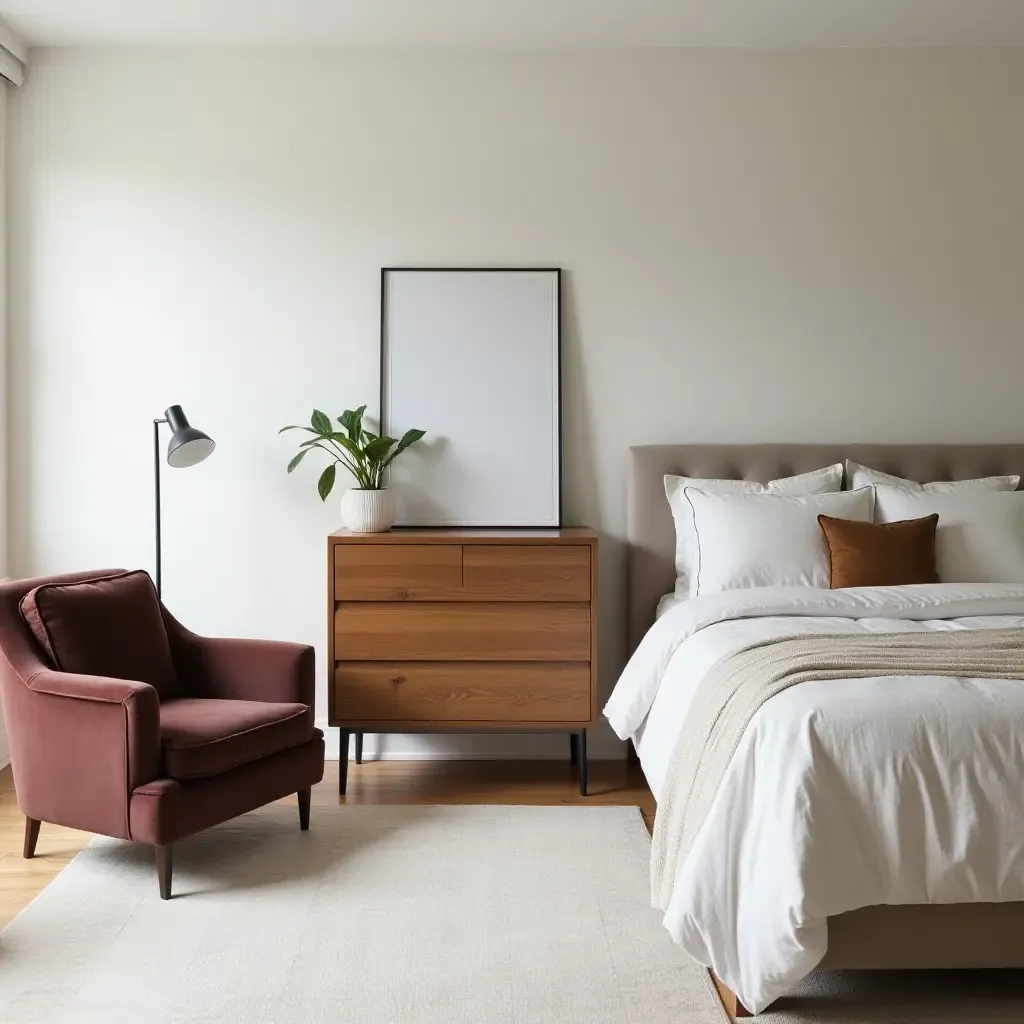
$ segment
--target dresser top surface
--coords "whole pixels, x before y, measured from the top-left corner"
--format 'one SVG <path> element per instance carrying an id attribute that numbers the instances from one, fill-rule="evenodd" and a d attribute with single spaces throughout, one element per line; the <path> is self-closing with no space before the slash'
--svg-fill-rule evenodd
<path id="1" fill-rule="evenodd" d="M 594 543 L 597 538 L 596 532 L 588 527 L 581 527 L 504 529 L 476 528 L 436 528 L 396 527 L 386 533 L 358 534 L 343 528 L 328 535 L 329 544 L 349 543 L 372 544 L 504 544 Z"/>

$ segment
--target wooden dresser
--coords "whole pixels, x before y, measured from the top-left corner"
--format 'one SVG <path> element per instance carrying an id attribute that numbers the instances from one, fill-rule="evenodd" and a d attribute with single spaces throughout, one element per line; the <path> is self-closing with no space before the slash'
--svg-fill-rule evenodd
<path id="1" fill-rule="evenodd" d="M 586 793 L 586 728 L 596 723 L 596 656 L 597 536 L 583 527 L 556 530 L 398 529 L 382 534 L 333 533 L 328 537 L 329 687 L 329 725 L 340 728 L 339 792 L 346 792 L 349 734 L 355 734 L 357 763 L 361 761 L 362 733 L 413 732 L 564 731 L 570 735 L 570 758 L 579 768 L 580 793 Z"/>

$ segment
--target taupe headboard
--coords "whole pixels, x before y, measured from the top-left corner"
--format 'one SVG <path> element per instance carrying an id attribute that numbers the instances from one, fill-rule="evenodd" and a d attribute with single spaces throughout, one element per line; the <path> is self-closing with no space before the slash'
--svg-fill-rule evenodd
<path id="1" fill-rule="evenodd" d="M 627 502 L 628 580 L 628 625 L 629 651 L 633 650 L 653 621 L 659 598 L 674 589 L 674 526 L 662 483 L 666 473 L 703 478 L 745 479 L 760 482 L 805 472 L 848 459 L 916 481 L 951 480 L 1003 474 L 1024 474 L 1024 444 L 960 445 L 804 444 L 755 444 L 751 445 L 655 445 L 631 447 Z"/>

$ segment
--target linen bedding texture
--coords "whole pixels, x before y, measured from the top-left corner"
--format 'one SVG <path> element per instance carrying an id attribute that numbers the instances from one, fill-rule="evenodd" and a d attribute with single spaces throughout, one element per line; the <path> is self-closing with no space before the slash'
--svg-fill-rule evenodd
<path id="1" fill-rule="evenodd" d="M 704 595 L 673 605 L 654 623 L 623 672 L 603 712 L 618 735 L 633 740 L 658 804 L 652 855 L 652 898 L 672 936 L 694 959 L 713 969 L 751 1011 L 759 1012 L 808 974 L 827 951 L 828 917 L 869 905 L 1024 901 L 1024 586 L 993 584 L 924 584 L 827 590 L 800 586 L 751 588 Z"/>
<path id="2" fill-rule="evenodd" d="M 875 546 L 846 545 L 844 563 L 850 571 L 838 573 L 839 582 L 831 582 L 833 562 L 829 532 L 812 528 L 810 511 L 836 519 L 890 525 L 939 516 L 935 541 L 938 578 L 945 582 L 1024 582 L 1024 492 L 1016 491 L 1021 477 L 1010 475 L 965 480 L 918 483 L 848 461 L 844 464 L 848 490 L 842 491 L 843 464 L 836 464 L 807 474 L 775 480 L 765 485 L 748 481 L 664 476 L 664 486 L 676 529 L 676 597 L 685 598 L 727 589 L 798 584 L 819 587 L 930 582 L 931 576 L 920 563 L 927 543 L 919 529 L 894 530 L 891 535 L 877 534 Z M 870 494 L 871 509 L 866 514 L 860 501 L 849 505 L 847 495 Z M 874 565 L 853 566 L 852 553 L 858 547 Z M 908 560 L 917 563 L 906 579 L 901 568 L 909 569 Z M 858 535 L 866 543 L 869 531 Z"/>
<path id="3" fill-rule="evenodd" d="M 692 578 L 696 571 L 696 538 L 694 534 L 692 509 L 683 492 L 688 487 L 696 487 L 705 493 L 731 493 L 768 494 L 797 497 L 842 491 L 843 475 L 843 463 L 838 463 L 812 472 L 773 480 L 767 484 L 737 479 L 704 479 L 673 475 L 664 475 L 665 493 L 673 515 L 676 538 L 675 562 L 677 578 L 676 592 L 681 596 L 690 592 Z"/>
<path id="4" fill-rule="evenodd" d="M 865 522 L 871 522 L 875 489 L 867 487 L 852 491 L 796 497 L 761 494 L 705 492 L 695 487 L 686 487 L 683 494 L 691 507 L 697 556 L 691 596 L 727 590 L 772 585 L 799 585 L 828 588 L 830 575 L 828 549 L 818 522 L 819 514 Z"/>

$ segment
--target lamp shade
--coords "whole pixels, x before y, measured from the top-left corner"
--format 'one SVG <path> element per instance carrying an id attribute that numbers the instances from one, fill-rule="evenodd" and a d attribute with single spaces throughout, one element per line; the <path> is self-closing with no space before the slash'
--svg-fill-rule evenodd
<path id="1" fill-rule="evenodd" d="M 191 426 L 180 405 L 174 405 L 165 410 L 165 416 L 172 433 L 167 450 L 167 464 L 173 468 L 186 468 L 197 464 L 209 456 L 215 450 L 215 442 L 207 435 Z"/>

